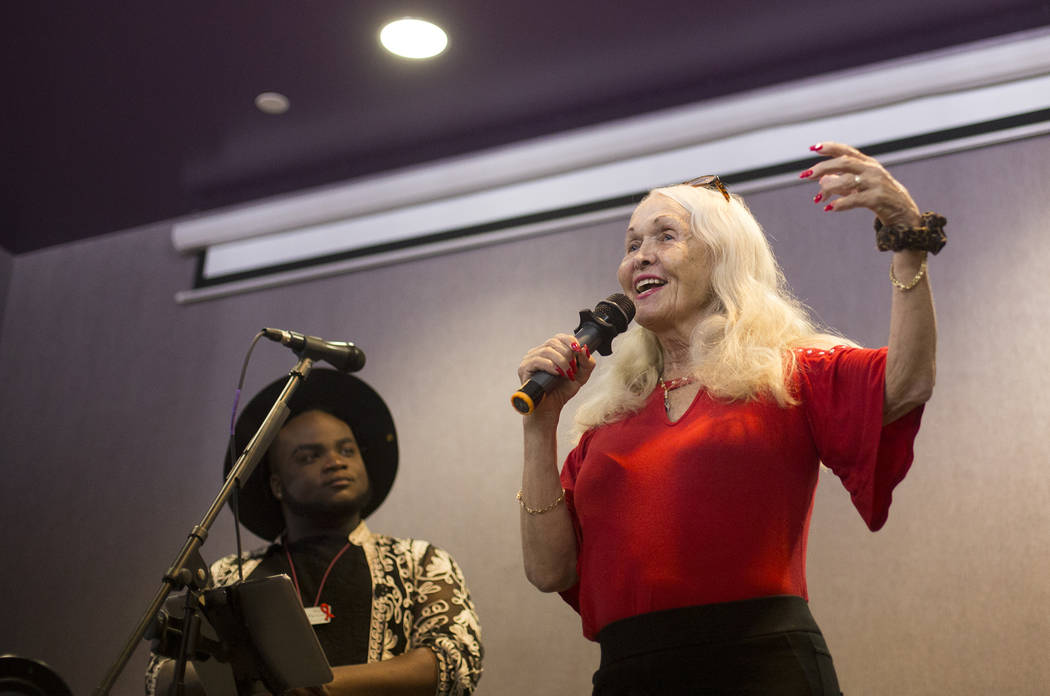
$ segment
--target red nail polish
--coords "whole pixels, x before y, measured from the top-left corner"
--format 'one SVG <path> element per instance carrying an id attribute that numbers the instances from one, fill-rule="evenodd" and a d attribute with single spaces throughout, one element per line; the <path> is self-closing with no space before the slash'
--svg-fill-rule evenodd
<path id="1" fill-rule="evenodd" d="M 829 202 L 829 204 L 825 206 L 824 211 L 832 211 L 834 208 L 833 204 L 830 204 Z"/>
<path id="2" fill-rule="evenodd" d="M 592 357 L 591 356 L 591 351 L 588 345 L 584 344 L 583 347 L 585 351 L 588 358 Z"/>
<path id="3" fill-rule="evenodd" d="M 813 171 L 814 170 L 810 169 L 803 172 L 799 175 L 799 178 L 808 178 L 812 176 L 813 175 Z"/>
<path id="4" fill-rule="evenodd" d="M 556 367 L 556 369 L 559 375 L 563 377 L 567 377 L 566 373 L 560 367 Z"/>
<path id="5" fill-rule="evenodd" d="M 822 143 L 818 143 L 818 144 L 813 145 L 808 148 L 812 151 L 819 151 L 823 149 L 823 145 Z"/>
<path id="6" fill-rule="evenodd" d="M 573 342 L 571 345 L 572 350 L 577 352 L 580 350 L 580 346 L 577 342 Z"/>
<path id="7" fill-rule="evenodd" d="M 820 202 L 823 198 L 823 194 L 822 193 L 818 193 L 813 199 L 813 201 L 815 204 Z"/>

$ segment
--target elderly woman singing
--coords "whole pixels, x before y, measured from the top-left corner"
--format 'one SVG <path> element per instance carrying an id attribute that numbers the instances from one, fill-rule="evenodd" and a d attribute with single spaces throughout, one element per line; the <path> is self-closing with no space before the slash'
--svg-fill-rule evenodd
<path id="1" fill-rule="evenodd" d="M 558 472 L 556 434 L 561 410 L 587 381 L 596 363 L 571 335 L 559 334 L 525 354 L 517 373 L 523 382 L 539 371 L 564 376 L 524 422 L 524 471 L 519 494 L 525 575 L 540 591 L 559 592 L 581 615 L 584 636 L 601 643 L 601 663 L 594 677 L 594 695 L 608 696 L 651 694 L 839 694 L 831 656 L 807 605 L 805 554 L 810 514 L 821 461 L 839 476 L 868 527 L 876 531 L 886 522 L 892 491 L 908 470 L 924 404 L 932 393 L 935 369 L 935 319 L 925 257 L 944 246 L 943 216 L 921 213 L 909 194 L 876 160 L 843 144 L 823 143 L 810 148 L 825 158 L 800 175 L 820 185 L 813 201 L 830 213 L 865 207 L 876 214 L 877 247 L 891 252 L 892 311 L 887 348 L 868 350 L 817 329 L 788 290 L 762 230 L 742 200 L 713 176 L 651 191 L 631 215 L 617 279 L 637 307 L 636 321 L 576 411 L 578 442 Z"/>

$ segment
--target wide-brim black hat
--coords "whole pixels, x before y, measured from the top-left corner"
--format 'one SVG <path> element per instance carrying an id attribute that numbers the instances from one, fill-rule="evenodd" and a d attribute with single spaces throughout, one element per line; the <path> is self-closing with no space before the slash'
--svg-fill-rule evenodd
<path id="1" fill-rule="evenodd" d="M 366 517 L 379 507 L 391 489 L 398 468 L 398 445 L 393 419 L 383 399 L 366 383 L 351 375 L 327 369 L 314 369 L 299 386 L 288 403 L 291 418 L 310 410 L 323 410 L 347 423 L 353 432 L 364 461 L 370 484 L 370 499 L 361 516 Z M 285 525 L 280 504 L 271 492 L 269 464 L 265 455 L 239 493 L 239 515 L 241 523 L 258 536 L 273 541 L 283 530 Z M 252 398 L 235 422 L 235 456 L 239 456 L 259 427 L 277 399 L 287 381 L 286 376 L 271 383 Z M 224 466 L 224 475 L 228 475 L 233 463 L 227 450 Z"/>

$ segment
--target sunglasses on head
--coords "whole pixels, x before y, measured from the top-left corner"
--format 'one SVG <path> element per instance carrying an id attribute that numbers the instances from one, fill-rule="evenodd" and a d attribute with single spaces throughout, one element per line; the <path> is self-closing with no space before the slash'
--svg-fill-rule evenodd
<path id="1" fill-rule="evenodd" d="M 726 187 L 717 175 L 706 175 L 697 177 L 684 182 L 682 184 L 700 188 L 707 188 L 719 191 L 724 197 L 727 202 L 731 201 L 730 194 Z"/>

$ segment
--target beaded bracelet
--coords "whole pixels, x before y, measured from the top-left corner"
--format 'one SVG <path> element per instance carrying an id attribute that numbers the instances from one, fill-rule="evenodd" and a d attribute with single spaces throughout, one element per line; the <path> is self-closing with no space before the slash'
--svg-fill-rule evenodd
<path id="1" fill-rule="evenodd" d="M 917 285 L 926 273 L 927 269 L 927 260 L 926 253 L 923 251 L 923 257 L 918 271 L 914 277 L 909 281 L 905 283 L 897 279 L 893 271 L 893 264 L 891 259 L 889 274 L 890 280 L 893 286 L 904 292 L 911 290 Z"/>
<path id="2" fill-rule="evenodd" d="M 876 235 L 877 248 L 881 251 L 900 251 L 906 249 L 925 251 L 936 254 L 946 245 L 946 238 L 944 229 L 946 218 L 933 212 L 927 212 L 922 215 L 922 221 L 920 225 L 915 227 L 899 224 L 884 226 L 881 221 L 876 217 L 874 224 Z"/>
<path id="3" fill-rule="evenodd" d="M 524 511 L 531 515 L 536 515 L 545 513 L 554 509 L 565 500 L 565 489 L 563 488 L 560 494 L 553 502 L 546 506 L 541 508 L 530 508 L 525 502 L 523 498 L 523 490 L 519 490 L 516 497 Z"/>

